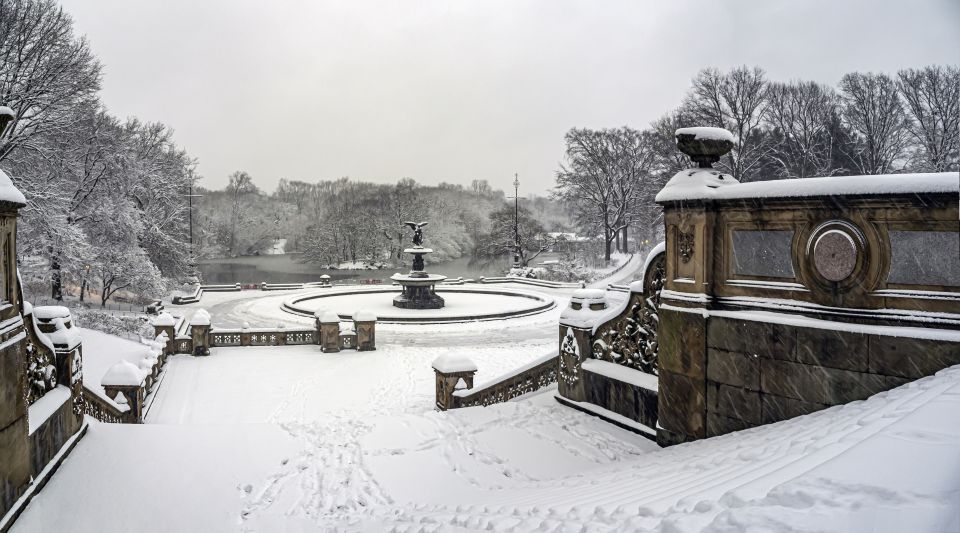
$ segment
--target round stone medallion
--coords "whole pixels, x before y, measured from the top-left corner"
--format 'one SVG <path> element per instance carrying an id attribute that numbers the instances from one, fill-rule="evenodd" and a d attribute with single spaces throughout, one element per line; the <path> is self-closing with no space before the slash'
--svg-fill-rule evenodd
<path id="1" fill-rule="evenodd" d="M 858 250 L 855 242 L 851 236 L 842 230 L 827 230 L 816 239 L 813 249 L 813 259 L 814 265 L 819 274 L 829 281 L 838 282 L 847 278 L 854 272 L 857 262 Z"/>

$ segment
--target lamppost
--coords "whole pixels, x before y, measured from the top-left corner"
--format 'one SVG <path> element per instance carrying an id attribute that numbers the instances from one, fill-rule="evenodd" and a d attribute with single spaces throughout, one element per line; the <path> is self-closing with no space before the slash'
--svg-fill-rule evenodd
<path id="1" fill-rule="evenodd" d="M 189 187 L 189 193 L 181 196 L 186 196 L 188 199 L 189 233 L 189 258 L 190 266 L 194 271 L 189 274 L 195 276 L 196 276 L 196 261 L 194 253 L 193 226 L 193 198 L 199 198 L 203 196 L 199 194 L 193 194 L 193 177 L 191 174 L 191 179 Z"/>
<path id="2" fill-rule="evenodd" d="M 515 236 L 514 251 L 514 268 L 521 268 L 521 246 L 519 232 L 519 196 L 518 192 L 519 184 L 518 174 L 515 173 L 515 179 L 513 183 L 515 188 L 515 193 L 514 197 L 515 201 L 515 217 L 514 232 Z"/>

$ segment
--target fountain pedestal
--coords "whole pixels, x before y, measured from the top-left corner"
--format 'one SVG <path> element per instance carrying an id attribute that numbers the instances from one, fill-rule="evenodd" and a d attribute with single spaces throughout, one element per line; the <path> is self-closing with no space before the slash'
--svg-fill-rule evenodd
<path id="1" fill-rule="evenodd" d="M 414 254 L 413 268 L 408 275 L 395 274 L 390 278 L 402 286 L 402 293 L 393 299 L 393 305 L 398 308 L 411 309 L 438 309 L 444 307 L 445 302 L 442 297 L 438 296 L 435 291 L 435 285 L 445 280 L 447 276 L 426 273 L 425 268 L 424 255 L 432 253 L 432 249 L 419 246 L 405 249 L 404 253 Z"/>

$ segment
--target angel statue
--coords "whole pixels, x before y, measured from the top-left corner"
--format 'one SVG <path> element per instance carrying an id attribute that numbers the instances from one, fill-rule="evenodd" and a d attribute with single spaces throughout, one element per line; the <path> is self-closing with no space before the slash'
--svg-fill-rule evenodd
<path id="1" fill-rule="evenodd" d="M 422 227 L 426 226 L 428 222 L 423 222 L 417 223 L 406 221 L 403 223 L 408 226 L 414 230 L 413 240 L 413 244 L 417 247 L 422 247 L 423 240 L 423 236 Z"/>

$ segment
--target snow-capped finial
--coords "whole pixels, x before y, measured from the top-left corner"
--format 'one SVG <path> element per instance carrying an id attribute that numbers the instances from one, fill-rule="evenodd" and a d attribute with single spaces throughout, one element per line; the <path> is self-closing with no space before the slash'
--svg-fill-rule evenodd
<path id="1" fill-rule="evenodd" d="M 702 168 L 712 168 L 712 164 L 719 161 L 720 157 L 726 154 L 733 148 L 735 141 L 733 134 L 724 128 L 706 127 L 678 128 L 675 133 L 678 149 L 688 156 Z"/>

